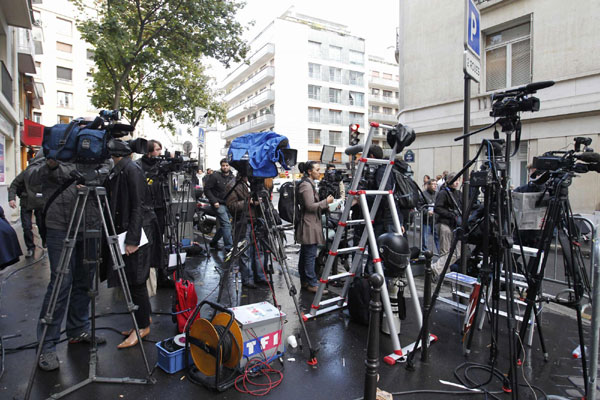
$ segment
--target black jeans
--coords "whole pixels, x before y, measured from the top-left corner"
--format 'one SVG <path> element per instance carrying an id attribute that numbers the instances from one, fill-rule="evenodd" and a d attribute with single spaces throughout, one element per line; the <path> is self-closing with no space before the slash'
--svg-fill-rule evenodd
<path id="1" fill-rule="evenodd" d="M 139 329 L 147 328 L 150 324 L 149 318 L 150 318 L 151 309 L 146 282 L 142 284 L 138 285 L 129 285 L 129 287 L 133 303 L 139 307 L 135 312 L 135 316 L 137 324 Z"/>
<path id="2" fill-rule="evenodd" d="M 38 222 L 41 221 L 41 214 L 42 210 L 38 209 L 34 210 L 28 210 L 21 207 L 21 211 L 20 215 L 24 238 L 25 243 L 28 250 L 32 250 L 36 248 L 35 247 L 33 232 L 32 227 L 32 214 L 36 213 L 35 214 L 36 223 L 40 223 Z"/>

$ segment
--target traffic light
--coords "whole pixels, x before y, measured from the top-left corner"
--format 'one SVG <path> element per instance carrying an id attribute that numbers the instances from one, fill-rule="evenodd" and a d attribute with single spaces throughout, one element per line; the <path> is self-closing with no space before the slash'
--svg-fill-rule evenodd
<path id="1" fill-rule="evenodd" d="M 349 127 L 349 145 L 352 146 L 359 144 L 360 140 L 359 134 L 358 130 L 360 126 L 359 124 L 350 124 Z"/>

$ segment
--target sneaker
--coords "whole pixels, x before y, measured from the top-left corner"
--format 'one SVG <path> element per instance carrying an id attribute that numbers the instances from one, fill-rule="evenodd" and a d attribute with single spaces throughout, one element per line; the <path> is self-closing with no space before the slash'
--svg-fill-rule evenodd
<path id="1" fill-rule="evenodd" d="M 87 343 L 91 343 L 92 341 L 92 334 L 86 331 L 81 333 L 75 337 L 70 337 L 69 340 L 69 344 Z M 106 343 L 106 339 L 102 336 L 96 336 L 95 339 L 97 344 L 102 344 Z"/>
<path id="2" fill-rule="evenodd" d="M 26 258 L 30 258 L 34 256 L 34 249 L 28 249 L 25 256 Z"/>
<path id="3" fill-rule="evenodd" d="M 45 371 L 52 371 L 58 369 L 60 365 L 56 352 L 52 351 L 46 353 L 42 353 L 39 358 L 38 363 L 39 368 Z"/>

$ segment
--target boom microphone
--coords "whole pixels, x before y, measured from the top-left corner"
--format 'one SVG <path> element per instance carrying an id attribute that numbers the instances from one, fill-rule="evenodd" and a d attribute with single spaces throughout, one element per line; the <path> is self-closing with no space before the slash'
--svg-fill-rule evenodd
<path id="1" fill-rule="evenodd" d="M 358 144 L 358 145 L 351 146 L 346 148 L 345 150 L 345 154 L 348 155 L 355 155 L 363 151 L 363 146 L 362 144 Z"/>
<path id="2" fill-rule="evenodd" d="M 553 81 L 542 81 L 538 82 L 535 82 L 528 84 L 521 88 L 522 89 L 529 93 L 533 93 L 537 91 L 538 90 L 553 86 L 556 83 Z"/>
<path id="3" fill-rule="evenodd" d="M 595 152 L 585 152 L 581 154 L 576 156 L 576 158 L 584 162 L 589 163 L 600 163 L 600 154 Z"/>

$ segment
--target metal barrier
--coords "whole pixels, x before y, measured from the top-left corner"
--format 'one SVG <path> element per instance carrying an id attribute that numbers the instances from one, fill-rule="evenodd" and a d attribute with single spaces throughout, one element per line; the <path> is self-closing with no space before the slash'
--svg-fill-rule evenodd
<path id="1" fill-rule="evenodd" d="M 416 209 L 411 210 L 409 214 L 409 226 L 408 230 L 413 234 L 408 236 L 411 247 L 418 247 L 422 253 L 424 251 L 423 244 L 424 226 L 429 226 L 433 227 L 432 231 L 427 240 L 427 249 L 431 251 L 435 256 L 439 256 L 437 247 L 435 244 L 435 230 L 436 218 L 435 214 L 429 215 L 428 211 L 431 206 L 426 204 Z"/>

